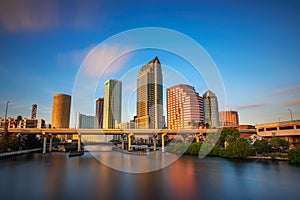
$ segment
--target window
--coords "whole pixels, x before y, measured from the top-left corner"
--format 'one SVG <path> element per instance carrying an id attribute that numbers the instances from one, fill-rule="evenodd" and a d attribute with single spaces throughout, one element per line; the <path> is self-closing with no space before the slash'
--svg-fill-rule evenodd
<path id="1" fill-rule="evenodd" d="M 287 130 L 294 129 L 294 127 L 292 126 L 285 126 L 283 127 L 279 127 L 280 130 Z"/>
<path id="2" fill-rule="evenodd" d="M 276 131 L 278 129 L 276 127 L 272 127 L 270 128 L 266 128 L 266 131 Z"/>

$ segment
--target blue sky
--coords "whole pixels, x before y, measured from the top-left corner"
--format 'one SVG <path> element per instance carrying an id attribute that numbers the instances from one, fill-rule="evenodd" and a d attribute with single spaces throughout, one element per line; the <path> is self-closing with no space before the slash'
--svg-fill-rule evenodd
<path id="1" fill-rule="evenodd" d="M 300 119 L 300 81 L 299 77 L 300 65 L 300 5 L 299 1 L 160 1 L 91 1 L 77 0 L 73 1 L 3 0 L 0 5 L 0 116 L 4 116 L 6 101 L 10 101 L 8 115 L 12 117 L 19 115 L 30 117 L 32 103 L 38 104 L 38 117 L 44 118 L 47 122 L 51 122 L 51 111 L 53 94 L 58 93 L 72 94 L 74 82 L 81 64 L 88 52 L 104 40 L 120 32 L 139 27 L 163 27 L 181 32 L 192 38 L 202 45 L 217 65 L 223 80 L 226 93 L 225 109 L 239 110 L 241 124 L 251 124 L 290 120 L 289 107 L 295 119 Z M 129 70 L 145 63 L 157 55 L 163 64 L 175 69 L 182 67 L 184 61 L 171 62 L 167 53 L 153 51 L 133 52 L 125 61 L 119 63 Z M 202 80 L 193 80 L 193 73 L 188 71 L 185 76 L 190 77 L 189 83 L 193 85 L 200 94 L 204 93 L 206 88 Z M 121 78 L 124 74 L 124 69 L 107 74 L 107 78 Z M 95 92 L 96 97 L 104 94 L 100 82 Z"/>

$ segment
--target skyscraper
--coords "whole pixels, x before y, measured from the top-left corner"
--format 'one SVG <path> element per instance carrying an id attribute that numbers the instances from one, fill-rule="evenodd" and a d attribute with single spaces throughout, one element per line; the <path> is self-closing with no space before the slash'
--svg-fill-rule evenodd
<path id="1" fill-rule="evenodd" d="M 150 128 L 151 129 L 159 129 L 164 127 L 163 106 L 163 99 L 162 76 L 162 72 L 160 63 L 159 59 L 156 57 L 140 68 L 138 76 L 137 81 L 137 115 L 135 118 L 136 128 L 146 129 Z"/>
<path id="2" fill-rule="evenodd" d="M 77 127 L 79 128 L 83 128 L 90 129 L 94 128 L 94 124 L 95 118 L 94 116 L 85 115 L 80 113 L 78 113 L 78 123 Z"/>
<path id="3" fill-rule="evenodd" d="M 239 121 L 238 112 L 236 111 L 223 111 L 219 112 L 219 118 L 221 126 L 239 126 Z"/>
<path id="4" fill-rule="evenodd" d="M 184 84 L 180 84 L 169 88 L 167 88 L 167 121 L 168 129 L 181 129 L 194 128 L 200 122 L 204 120 L 203 111 L 203 101 L 201 96 L 195 91 L 194 87 Z"/>
<path id="5" fill-rule="evenodd" d="M 53 96 L 52 115 L 52 127 L 59 128 L 69 128 L 70 116 L 71 98 L 71 96 L 66 94 L 56 94 Z"/>
<path id="6" fill-rule="evenodd" d="M 103 127 L 103 112 L 104 102 L 104 98 L 97 98 L 96 101 L 96 106 L 95 121 L 95 128 L 99 128 L 102 129 Z"/>
<path id="7" fill-rule="evenodd" d="M 204 122 L 209 124 L 211 128 L 217 128 L 219 125 L 219 119 L 218 102 L 217 97 L 212 91 L 208 90 L 203 96 L 204 114 Z"/>
<path id="8" fill-rule="evenodd" d="M 121 122 L 121 99 L 122 93 L 121 88 L 122 90 L 122 85 L 121 81 L 115 80 L 107 80 L 104 85 L 104 98 L 103 119 L 103 128 L 106 129 L 112 128 L 116 128 L 116 125 Z"/>

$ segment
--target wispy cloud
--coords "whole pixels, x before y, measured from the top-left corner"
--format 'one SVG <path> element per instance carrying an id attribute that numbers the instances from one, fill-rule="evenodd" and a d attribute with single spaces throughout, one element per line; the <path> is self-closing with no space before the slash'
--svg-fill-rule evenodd
<path id="1" fill-rule="evenodd" d="M 282 89 L 281 89 L 275 92 L 274 95 L 278 96 L 290 94 L 299 94 L 300 92 L 300 85 L 298 85 L 293 87 Z"/>
<path id="2" fill-rule="evenodd" d="M 128 47 L 115 45 L 109 45 L 105 44 L 98 47 L 94 48 L 88 55 L 83 66 L 83 72 L 88 76 L 95 76 L 99 77 L 99 75 L 112 74 L 116 73 L 117 72 L 123 67 L 124 63 L 128 60 L 129 56 L 129 54 L 124 55 L 120 57 L 119 57 L 123 52 L 127 52 L 126 49 L 130 49 Z"/>
<path id="3" fill-rule="evenodd" d="M 267 105 L 263 103 L 257 103 L 255 104 L 250 104 L 238 106 L 237 105 L 236 110 L 242 110 L 256 108 L 261 107 Z"/>
<path id="4" fill-rule="evenodd" d="M 284 103 L 283 105 L 287 106 L 291 106 L 300 105 L 300 98 L 296 99 L 289 100 L 285 102 Z"/>
<path id="5" fill-rule="evenodd" d="M 47 30 L 61 26 L 67 27 L 78 28 L 84 28 L 91 27 L 100 19 L 96 19 L 99 15 L 101 13 L 99 9 L 100 7 L 99 3 L 96 0 L 94 1 L 74 0 L 66 6 L 66 2 L 57 0 L 46 0 L 42 1 L 38 0 L 2 0 L 0 3 L 0 23 L 2 27 L 8 31 L 14 32 L 18 31 L 39 30 Z"/>

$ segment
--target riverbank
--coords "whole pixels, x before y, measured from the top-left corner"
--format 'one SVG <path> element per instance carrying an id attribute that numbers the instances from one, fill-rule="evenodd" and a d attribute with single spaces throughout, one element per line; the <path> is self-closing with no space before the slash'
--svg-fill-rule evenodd
<path id="1" fill-rule="evenodd" d="M 10 152 L 0 153 L 0 159 L 4 159 L 12 157 L 19 156 L 25 154 L 37 152 L 42 152 L 42 148 L 34 148 L 36 149 L 23 150 Z"/>

